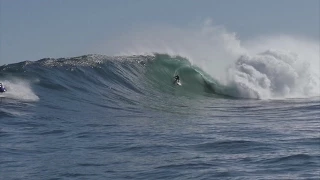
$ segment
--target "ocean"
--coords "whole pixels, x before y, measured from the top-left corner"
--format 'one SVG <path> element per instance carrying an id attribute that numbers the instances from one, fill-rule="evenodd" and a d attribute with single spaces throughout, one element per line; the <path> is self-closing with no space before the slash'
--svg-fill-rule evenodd
<path id="1" fill-rule="evenodd" d="M 187 57 L 162 53 L 139 55 L 110 56 L 93 54 L 67 58 L 49 58 L 33 61 L 25 61 L 0 66 L 0 80 L 8 91 L 0 94 L 0 179 L 6 180 L 13 179 L 51 180 L 66 179 L 209 179 L 315 179 L 320 179 L 320 109 L 319 76 L 309 69 L 313 67 L 304 61 L 299 61 L 299 57 L 286 52 L 269 50 L 254 56 L 239 56 L 227 69 L 217 66 L 214 71 L 209 71 L 210 67 L 199 65 Z M 179 75 L 182 85 L 178 86 L 172 82 L 175 75 Z M 215 76 L 225 72 L 223 77 Z"/>

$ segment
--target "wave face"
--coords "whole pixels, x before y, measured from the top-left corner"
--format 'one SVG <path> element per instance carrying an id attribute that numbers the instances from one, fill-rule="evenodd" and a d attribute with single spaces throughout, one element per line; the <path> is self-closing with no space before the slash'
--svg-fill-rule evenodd
<path id="1" fill-rule="evenodd" d="M 39 100 L 39 94 L 50 94 L 54 96 L 64 92 L 74 95 L 83 96 L 83 94 L 90 94 L 98 99 L 102 96 L 111 99 L 118 99 L 122 100 L 131 97 L 144 97 L 152 99 L 157 95 L 157 97 L 168 96 L 173 95 L 183 97 L 228 98 L 247 98 L 258 99 L 319 96 L 319 77 L 315 74 L 309 71 L 310 65 L 299 61 L 298 57 L 292 54 L 275 51 L 267 51 L 254 57 L 244 56 L 240 56 L 234 64 L 224 70 L 228 77 L 224 80 L 214 77 L 199 67 L 193 64 L 189 59 L 179 56 L 171 56 L 167 54 L 162 54 L 127 56 L 118 56 L 88 55 L 72 58 L 48 59 L 43 59 L 33 62 L 27 61 L 14 64 L 6 65 L 0 67 L 0 79 L 6 87 L 9 92 L 1 94 L 2 97 L 31 101 L 35 101 Z M 183 86 L 176 86 L 173 82 L 173 77 L 179 75 Z M 40 93 L 34 93 L 34 87 L 36 91 Z"/>

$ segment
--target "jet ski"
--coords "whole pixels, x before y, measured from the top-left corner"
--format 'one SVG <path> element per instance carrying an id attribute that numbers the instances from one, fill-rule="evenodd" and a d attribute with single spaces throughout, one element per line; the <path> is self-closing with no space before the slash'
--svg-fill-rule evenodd
<path id="1" fill-rule="evenodd" d="M 2 83 L 0 83 L 0 93 L 6 92 L 6 90 Z"/>

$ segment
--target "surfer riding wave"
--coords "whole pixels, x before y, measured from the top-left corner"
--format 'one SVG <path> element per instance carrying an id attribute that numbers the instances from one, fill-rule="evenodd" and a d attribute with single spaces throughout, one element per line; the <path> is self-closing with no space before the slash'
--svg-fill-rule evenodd
<path id="1" fill-rule="evenodd" d="M 177 76 L 174 76 L 174 84 L 181 85 L 180 80 L 180 79 L 179 75 L 175 75 Z"/>

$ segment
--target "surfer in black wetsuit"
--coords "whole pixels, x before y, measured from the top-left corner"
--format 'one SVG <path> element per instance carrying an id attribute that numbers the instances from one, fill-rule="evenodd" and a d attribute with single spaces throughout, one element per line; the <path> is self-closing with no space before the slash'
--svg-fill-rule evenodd
<path id="1" fill-rule="evenodd" d="M 179 81 L 179 76 L 177 75 L 174 77 L 176 81 Z"/>
<path id="2" fill-rule="evenodd" d="M 1 82 L 0 84 L 0 93 L 6 92 L 6 90 L 2 84 Z"/>
<path id="3" fill-rule="evenodd" d="M 178 75 L 177 74 L 174 78 L 174 80 L 175 78 L 174 83 L 178 83 L 180 80 Z"/>

